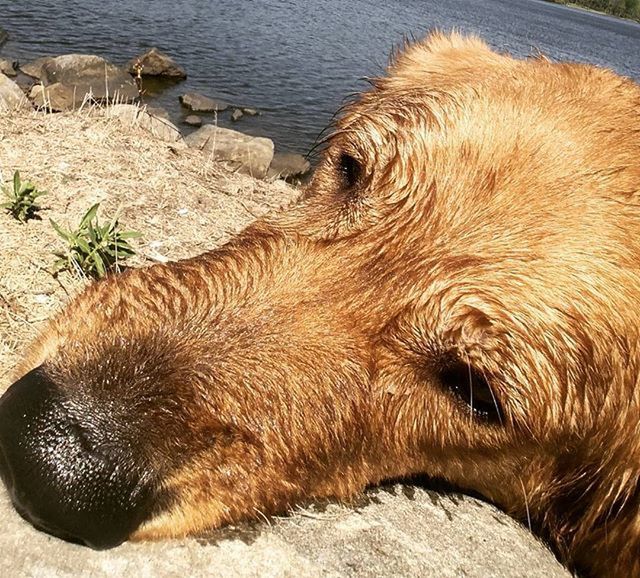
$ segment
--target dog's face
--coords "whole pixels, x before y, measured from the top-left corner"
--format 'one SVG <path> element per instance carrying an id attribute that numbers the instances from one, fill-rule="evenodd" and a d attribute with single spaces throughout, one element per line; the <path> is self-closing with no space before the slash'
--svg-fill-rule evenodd
<path id="1" fill-rule="evenodd" d="M 639 262 L 640 90 L 607 71 L 576 65 L 556 65 L 542 59 L 519 61 L 494 53 L 477 40 L 435 36 L 399 54 L 384 78 L 345 112 L 303 199 L 287 211 L 258 222 L 222 249 L 182 263 L 125 273 L 92 286 L 53 321 L 27 355 L 21 376 L 0 402 L 0 468 L 18 509 L 42 529 L 103 548 L 127 539 L 184 535 L 236 520 L 279 511 L 309 497 L 349 497 L 382 479 L 424 473 L 481 493 L 521 519 L 528 516 L 574 560 L 596 569 L 601 548 L 610 549 L 633 527 L 637 505 L 638 341 Z"/>

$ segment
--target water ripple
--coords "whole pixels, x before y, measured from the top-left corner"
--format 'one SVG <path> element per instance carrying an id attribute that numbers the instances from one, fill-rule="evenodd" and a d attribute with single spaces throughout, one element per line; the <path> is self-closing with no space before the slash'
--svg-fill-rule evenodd
<path id="1" fill-rule="evenodd" d="M 2 48 L 2 56 L 26 60 L 40 56 L 76 52 L 95 53 L 122 63 L 154 45 L 172 55 L 190 73 L 187 81 L 164 91 L 157 99 L 178 121 L 182 115 L 176 96 L 190 89 L 265 111 L 264 116 L 244 119 L 236 127 L 246 132 L 273 137 L 279 150 L 306 151 L 347 95 L 366 87 L 361 78 L 380 74 L 391 48 L 408 35 L 419 37 L 432 28 L 460 30 L 480 34 L 496 48 L 524 56 L 537 49 L 554 58 L 586 61 L 605 66 L 640 80 L 640 25 L 536 0 L 397 0 L 389 3 L 376 0 L 328 0 L 313 2 L 306 0 L 218 0 L 210 2 L 195 0 L 0 0 L 3 27 L 11 33 L 11 40 Z M 230 121 L 223 115 L 219 124 L 228 125 Z"/>

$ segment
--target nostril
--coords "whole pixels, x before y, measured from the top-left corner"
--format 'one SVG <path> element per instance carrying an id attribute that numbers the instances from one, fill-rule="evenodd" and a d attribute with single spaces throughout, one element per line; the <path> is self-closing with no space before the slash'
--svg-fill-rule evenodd
<path id="1" fill-rule="evenodd" d="M 62 538 L 83 543 L 98 549 L 113 547 L 124 541 L 150 514 L 153 502 L 151 483 L 134 450 L 128 444 L 118 444 L 117 433 L 112 434 L 108 451 L 90 441 L 84 428 L 79 426 L 71 414 L 67 400 L 56 384 L 38 367 L 13 384 L 0 399 L 0 474 L 19 513 L 38 528 Z"/>

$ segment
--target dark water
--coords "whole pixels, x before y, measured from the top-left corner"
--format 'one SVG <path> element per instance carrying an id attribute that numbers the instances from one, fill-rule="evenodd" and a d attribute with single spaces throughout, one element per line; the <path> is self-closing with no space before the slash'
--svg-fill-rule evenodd
<path id="1" fill-rule="evenodd" d="M 27 60 L 37 56 L 79 52 L 99 54 L 121 64 L 153 45 L 170 54 L 188 70 L 188 81 L 165 90 L 157 99 L 179 121 L 181 113 L 177 98 L 183 91 L 194 90 L 241 105 L 257 107 L 265 113 L 260 117 L 243 119 L 233 126 L 239 130 L 273 138 L 279 150 L 306 152 L 347 95 L 365 87 L 360 78 L 380 74 L 391 48 L 408 35 L 419 37 L 433 27 L 478 33 L 495 47 L 521 56 L 539 50 L 553 58 L 592 62 L 612 68 L 640 81 L 640 25 L 536 0 L 327 0 L 321 1 L 281 0 L 0 0 L 0 25 L 11 33 L 11 39 L 0 51 L 0 56 Z M 231 125 L 227 115 L 221 115 L 220 124 Z"/>

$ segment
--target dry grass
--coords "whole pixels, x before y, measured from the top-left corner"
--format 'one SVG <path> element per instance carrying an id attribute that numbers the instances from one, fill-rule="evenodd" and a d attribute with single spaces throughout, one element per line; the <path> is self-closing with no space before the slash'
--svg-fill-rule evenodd
<path id="1" fill-rule="evenodd" d="M 41 198 L 41 218 L 22 225 L 3 212 L 0 217 L 0 390 L 7 386 L 7 377 L 22 347 L 34 336 L 40 324 L 82 287 L 83 281 L 63 273 L 56 279 L 48 271 L 54 259 L 51 252 L 65 248 L 49 223 L 49 216 L 62 225 L 75 225 L 92 203 L 101 202 L 100 214 L 106 217 L 119 211 L 123 227 L 143 232 L 143 238 L 132 242 L 139 254 L 131 264 L 142 265 L 154 261 L 173 260 L 193 255 L 221 244 L 262 213 L 288 203 L 297 196 L 297 192 L 282 182 L 266 183 L 229 172 L 197 151 L 189 150 L 181 143 L 167 144 L 155 139 L 142 128 L 106 116 L 102 110 L 89 109 L 69 114 L 17 113 L 0 117 L 0 178 L 6 183 L 18 169 L 24 178 L 50 194 Z"/>

